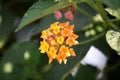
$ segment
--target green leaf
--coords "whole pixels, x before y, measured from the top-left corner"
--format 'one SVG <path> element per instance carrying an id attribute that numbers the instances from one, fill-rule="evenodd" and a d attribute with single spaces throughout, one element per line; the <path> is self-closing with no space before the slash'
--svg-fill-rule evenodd
<path id="1" fill-rule="evenodd" d="M 14 45 L 9 48 L 7 49 L 9 50 L 6 50 L 2 58 L 0 65 L 1 65 L 0 67 L 0 71 L 1 77 L 0 75 L 0 80 L 24 80 L 36 70 L 36 67 L 38 63 L 38 60 L 40 56 L 38 48 L 36 44 L 32 42 L 22 42 L 24 43 L 16 44 Z"/>
<path id="2" fill-rule="evenodd" d="M 101 1 L 113 10 L 115 14 L 117 14 L 116 16 L 119 20 L 120 18 L 120 1 L 118 0 L 101 0 Z"/>
<path id="3" fill-rule="evenodd" d="M 106 8 L 105 10 L 110 14 L 113 16 L 114 16 L 119 19 L 120 19 L 119 11 L 117 10 L 111 9 L 113 8 Z"/>
<path id="4" fill-rule="evenodd" d="M 111 48 L 118 52 L 120 52 L 120 32 L 113 30 L 109 30 L 106 35 L 106 38 L 107 42 Z"/>
<path id="5" fill-rule="evenodd" d="M 98 72 L 97 68 L 93 67 L 89 65 L 80 65 L 80 67 L 75 77 L 75 80 L 96 80 L 97 70 Z"/>
<path id="6" fill-rule="evenodd" d="M 33 4 L 32 7 L 29 8 L 29 9 L 25 14 L 21 22 L 20 23 L 20 24 L 16 30 L 17 31 L 21 29 L 25 26 L 31 23 L 36 20 L 41 18 L 55 11 L 56 10 L 64 8 L 72 4 L 73 3 L 68 2 L 70 1 L 63 0 L 58 3 L 55 3 L 54 0 L 50 1 L 44 0 L 46 1 L 43 1 L 39 0 L 39 1 Z"/>

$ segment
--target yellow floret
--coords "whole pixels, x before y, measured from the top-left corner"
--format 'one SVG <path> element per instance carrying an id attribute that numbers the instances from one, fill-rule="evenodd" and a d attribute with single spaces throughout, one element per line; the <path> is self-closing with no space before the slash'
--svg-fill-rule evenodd
<path id="1" fill-rule="evenodd" d="M 43 38 L 47 37 L 48 31 L 49 30 L 46 30 L 42 31 L 41 39 L 42 38 Z"/>
<path id="2" fill-rule="evenodd" d="M 39 50 L 41 50 L 41 54 L 42 53 L 48 52 L 49 46 L 47 42 L 45 41 L 40 42 L 41 44 Z"/>
<path id="3" fill-rule="evenodd" d="M 59 22 L 55 22 L 49 26 L 51 27 L 49 28 L 53 28 L 59 24 Z"/>
<path id="4" fill-rule="evenodd" d="M 54 28 L 53 26 L 53 33 L 56 34 L 60 32 L 60 27 L 59 26 L 55 26 Z"/>
<path id="5" fill-rule="evenodd" d="M 64 37 L 63 36 L 59 36 L 57 39 L 57 43 L 62 44 L 64 41 Z"/>

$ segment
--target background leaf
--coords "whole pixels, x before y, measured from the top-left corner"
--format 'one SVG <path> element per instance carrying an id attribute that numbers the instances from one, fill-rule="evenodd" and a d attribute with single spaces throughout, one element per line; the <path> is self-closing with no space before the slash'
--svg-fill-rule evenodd
<path id="1" fill-rule="evenodd" d="M 0 14 L 1 18 L 0 32 L 0 48 L 4 47 L 4 46 L 9 38 L 10 35 L 15 28 L 14 21 L 15 23 L 16 16 L 10 11 L 5 7 L 3 6 L 1 10 L 2 10 L 1 15 Z"/>
<path id="2" fill-rule="evenodd" d="M 16 44 L 14 45 L 4 52 L 4 56 L 2 58 L 0 65 L 1 65 L 0 68 L 0 80 L 26 80 L 28 76 L 29 76 L 34 72 L 35 72 L 36 69 L 35 69 L 38 63 L 38 60 L 40 56 L 39 52 L 37 48 L 38 48 L 36 44 L 32 42 L 22 42 L 24 43 Z"/>
<path id="3" fill-rule="evenodd" d="M 89 65 L 80 65 L 80 67 L 75 77 L 75 80 L 96 80 L 98 69 Z"/>

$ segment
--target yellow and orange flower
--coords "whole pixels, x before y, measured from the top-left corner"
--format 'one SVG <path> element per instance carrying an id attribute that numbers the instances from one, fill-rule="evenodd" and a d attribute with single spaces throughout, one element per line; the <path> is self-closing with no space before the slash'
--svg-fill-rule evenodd
<path id="1" fill-rule="evenodd" d="M 73 48 L 69 48 L 72 46 L 77 44 L 78 42 L 76 40 L 78 37 L 78 35 L 74 34 L 73 31 L 74 25 L 69 25 L 69 22 L 59 23 L 60 22 L 57 22 L 53 23 L 51 26 L 50 24 L 50 28 L 47 28 L 49 29 L 43 31 L 41 37 L 41 38 L 44 40 L 40 42 L 40 44 L 39 51 L 40 49 L 41 53 L 45 53 L 47 54 L 49 59 L 49 63 L 51 63 L 55 58 L 59 63 L 60 65 L 62 62 L 63 61 L 66 65 L 67 59 L 68 57 L 72 56 L 76 56 L 75 52 L 74 52 Z"/>
<path id="2" fill-rule="evenodd" d="M 41 45 L 39 49 L 41 50 L 41 54 L 42 53 L 48 52 L 49 46 L 47 42 L 46 41 L 42 41 L 41 43 L 40 41 Z"/>

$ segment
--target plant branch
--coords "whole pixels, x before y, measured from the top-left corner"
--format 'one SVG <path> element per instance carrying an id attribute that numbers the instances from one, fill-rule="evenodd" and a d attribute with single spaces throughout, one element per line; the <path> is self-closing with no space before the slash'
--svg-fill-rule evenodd
<path id="1" fill-rule="evenodd" d="M 100 35 L 95 36 L 92 38 L 78 43 L 77 45 L 81 45 L 86 44 L 95 40 L 96 40 L 104 35 L 105 35 L 106 32 L 103 32 L 99 34 Z"/>

